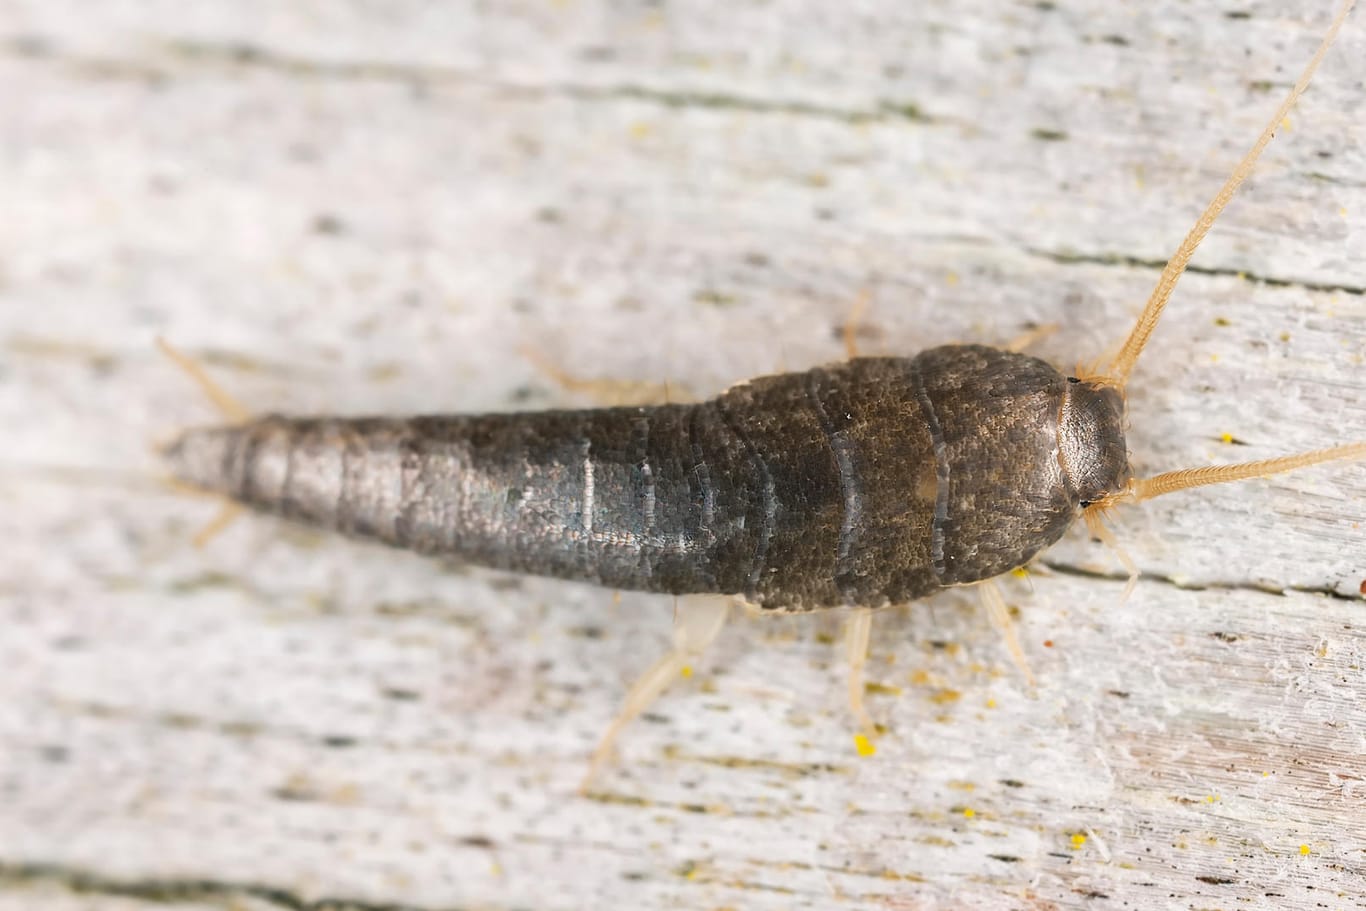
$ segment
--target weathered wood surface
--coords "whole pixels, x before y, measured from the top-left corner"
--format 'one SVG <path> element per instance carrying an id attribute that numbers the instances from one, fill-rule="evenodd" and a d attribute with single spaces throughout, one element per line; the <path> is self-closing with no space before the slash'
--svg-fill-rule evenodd
<path id="1" fill-rule="evenodd" d="M 668 642 L 668 600 L 454 568 L 248 518 L 198 552 L 186 541 L 213 508 L 160 487 L 151 442 L 214 415 L 150 344 L 159 332 L 207 360 L 230 391 L 258 409 L 359 412 L 530 408 L 575 402 L 527 361 L 525 347 L 580 375 L 663 380 L 703 395 L 749 375 L 840 358 L 837 330 L 861 292 L 872 293 L 864 349 L 902 352 L 952 340 L 1003 341 L 1040 322 L 1062 327 L 1037 349 L 1062 365 L 1093 357 L 1120 338 L 1168 254 L 1307 57 L 1330 11 L 1325 3 L 765 3 L 102 3 L 2 0 L 0 21 L 0 908 L 422 908 L 1346 908 L 1366 906 L 1366 607 L 1361 603 L 1366 469 L 1352 465 L 1173 497 L 1117 516 L 1124 541 L 1148 575 L 1124 606 L 1110 555 L 1076 535 L 1046 557 L 1056 571 L 1007 586 L 1039 687 L 1031 694 L 967 592 L 878 617 L 870 708 L 890 726 L 872 759 L 854 753 L 835 617 L 734 622 L 696 674 L 630 730 L 591 798 L 575 796 L 587 755 L 629 683 Z M 1132 386 L 1132 451 L 1141 471 L 1243 459 L 1366 437 L 1366 118 L 1366 21 L 1358 14 L 1250 185 L 1199 255 Z"/>

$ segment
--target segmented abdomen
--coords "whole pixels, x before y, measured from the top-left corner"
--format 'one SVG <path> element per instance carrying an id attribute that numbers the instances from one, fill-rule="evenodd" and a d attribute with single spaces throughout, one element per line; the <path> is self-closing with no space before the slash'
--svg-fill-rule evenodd
<path id="1" fill-rule="evenodd" d="M 939 415 L 935 401 L 953 402 L 955 364 L 979 370 L 1010 354 L 966 347 L 928 352 L 915 359 L 862 359 L 806 372 L 758 378 L 705 403 L 652 407 L 397 419 L 261 418 L 243 426 L 188 432 L 169 452 L 176 472 L 187 481 L 286 517 L 431 554 L 450 554 L 485 566 L 596 582 L 609 587 L 677 593 L 732 593 L 770 608 L 797 610 L 846 604 L 872 606 L 913 600 L 945 584 L 969 581 L 978 549 L 955 541 L 955 498 L 978 493 L 954 472 L 955 438 L 974 433 L 970 414 Z"/>

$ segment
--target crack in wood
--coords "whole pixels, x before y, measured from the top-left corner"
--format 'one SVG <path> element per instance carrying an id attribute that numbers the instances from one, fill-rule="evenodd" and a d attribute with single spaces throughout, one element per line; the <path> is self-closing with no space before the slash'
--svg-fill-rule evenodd
<path id="1" fill-rule="evenodd" d="M 1192 274 L 1221 277 L 1235 277 L 1247 282 L 1277 288 L 1293 288 L 1317 292 L 1342 293 L 1358 296 L 1366 295 L 1366 286 L 1324 282 L 1315 282 L 1264 275 L 1241 269 L 1188 265 L 1185 272 Z M 1063 265 L 1088 264 L 1115 267 L 1148 269 L 1160 272 L 1166 266 L 1166 260 L 1154 259 L 1114 253 L 1079 253 L 1061 252 L 1025 247 L 1025 253 Z"/>
<path id="2" fill-rule="evenodd" d="M 285 888 L 260 883 L 240 882 L 212 879 L 156 879 L 122 878 L 91 870 L 39 862 L 16 862 L 0 860 L 0 891 L 15 888 L 55 886 L 78 894 L 130 898 L 161 904 L 192 902 L 208 902 L 225 904 L 244 899 L 253 899 L 287 911 L 463 911 L 462 906 L 445 905 L 439 906 L 367 901 L 335 897 L 309 899 Z"/>
<path id="3" fill-rule="evenodd" d="M 1169 586 L 1181 591 L 1246 591 L 1283 597 L 1289 594 L 1303 594 L 1318 595 L 1345 602 L 1358 602 L 1363 599 L 1360 595 L 1344 593 L 1328 586 L 1301 586 L 1226 580 L 1181 581 L 1173 577 L 1143 572 L 1140 577 L 1140 582 L 1153 582 Z M 1061 575 L 1121 583 L 1128 583 L 1128 573 L 1092 570 L 1065 563 L 1044 560 L 1039 564 Z"/>
<path id="4" fill-rule="evenodd" d="M 857 124 L 892 121 L 929 125 L 949 122 L 926 113 L 919 105 L 906 100 L 879 99 L 869 108 L 840 107 L 793 100 L 777 100 L 716 91 L 669 90 L 634 84 L 589 85 L 578 83 L 549 84 L 513 83 L 487 79 L 464 69 L 427 64 L 406 64 L 383 61 L 324 61 L 289 55 L 250 43 L 218 44 L 173 39 L 161 45 L 172 59 L 192 65 L 216 65 L 267 71 L 303 78 L 387 82 L 421 85 L 468 84 L 515 94 L 543 96 L 560 96 L 586 100 L 624 100 L 650 103 L 669 108 L 706 109 L 800 116 Z M 64 54 L 42 36 L 25 36 L 0 43 L 0 51 L 15 58 L 48 60 L 75 66 L 96 75 L 170 78 L 170 74 L 154 67 L 151 62 Z"/>

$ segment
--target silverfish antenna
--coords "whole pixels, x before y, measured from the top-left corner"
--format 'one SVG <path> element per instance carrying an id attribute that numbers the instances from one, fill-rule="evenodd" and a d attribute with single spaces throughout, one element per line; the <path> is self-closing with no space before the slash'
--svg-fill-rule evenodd
<path id="1" fill-rule="evenodd" d="M 1294 86 L 1253 145 L 1236 167 L 1166 264 L 1141 314 L 1122 347 L 1102 376 L 1095 379 L 1123 389 L 1138 358 L 1144 349 L 1191 257 L 1240 186 L 1250 174 L 1258 159 L 1297 100 L 1307 87 L 1354 5 L 1355 0 L 1344 0 L 1321 43 Z"/>

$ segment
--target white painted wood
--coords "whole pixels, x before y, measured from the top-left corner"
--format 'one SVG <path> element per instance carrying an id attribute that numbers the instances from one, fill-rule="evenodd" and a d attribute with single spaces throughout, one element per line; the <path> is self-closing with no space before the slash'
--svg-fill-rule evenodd
<path id="1" fill-rule="evenodd" d="M 150 444 L 213 413 L 151 346 L 159 332 L 205 359 L 233 393 L 258 410 L 369 412 L 503 409 L 575 404 L 521 354 L 529 347 L 579 375 L 644 379 L 706 395 L 748 375 L 840 358 L 837 331 L 860 292 L 872 292 L 863 348 L 898 353 L 952 340 L 1006 341 L 1037 322 L 1061 325 L 1037 350 L 1062 365 L 1093 358 L 1122 337 L 1165 259 L 1307 58 L 1330 12 L 1326 4 L 898 3 L 386 3 L 34 2 L 0 3 L 0 720 L 0 892 L 7 908 L 147 907 L 169 894 L 187 906 L 297 907 L 315 899 L 410 908 L 1352 908 L 1366 903 L 1363 533 L 1366 469 L 1350 465 L 1170 498 L 1116 516 L 1126 546 L 1149 575 L 1125 606 L 1119 599 L 1113 558 L 1077 535 L 1047 556 L 1066 571 L 1005 584 L 1040 688 L 1029 693 L 970 592 L 877 617 L 868 707 L 890 727 L 871 759 L 853 751 L 835 617 L 746 619 L 731 625 L 696 674 L 623 735 L 623 757 L 587 800 L 574 794 L 588 755 L 629 684 L 669 642 L 667 600 L 455 568 L 250 518 L 197 552 L 186 541 L 213 508 L 162 489 Z M 1266 456 L 1365 437 L 1366 260 L 1366 29 L 1359 14 L 1197 263 L 1133 380 L 1131 450 L 1142 471 Z"/>

